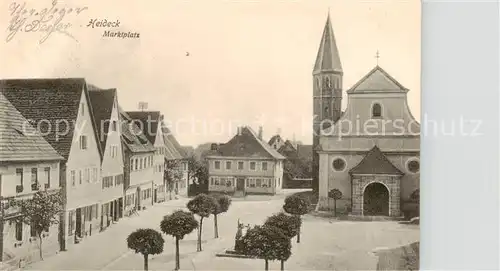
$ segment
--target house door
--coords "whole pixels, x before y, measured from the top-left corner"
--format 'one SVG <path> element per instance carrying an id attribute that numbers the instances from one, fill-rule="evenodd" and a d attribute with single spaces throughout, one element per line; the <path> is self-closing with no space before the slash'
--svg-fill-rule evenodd
<path id="1" fill-rule="evenodd" d="M 245 185 L 245 179 L 243 178 L 237 178 L 236 190 L 239 191 L 244 191 Z"/>
<path id="2" fill-rule="evenodd" d="M 76 222 L 75 231 L 77 236 L 81 238 L 82 236 L 82 215 L 81 208 L 77 208 L 76 211 Z"/>
<path id="3" fill-rule="evenodd" d="M 385 185 L 380 183 L 376 182 L 368 185 L 365 189 L 363 196 L 363 215 L 372 216 L 389 216 L 389 192 Z"/>

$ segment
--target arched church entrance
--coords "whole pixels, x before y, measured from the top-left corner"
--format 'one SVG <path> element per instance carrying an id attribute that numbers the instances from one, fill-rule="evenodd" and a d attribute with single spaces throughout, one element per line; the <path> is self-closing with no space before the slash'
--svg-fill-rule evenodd
<path id="1" fill-rule="evenodd" d="M 384 184 L 378 182 L 374 182 L 368 185 L 367 185 L 364 191 L 363 196 L 363 215 L 368 216 L 389 216 L 389 192 L 387 188 Z"/>

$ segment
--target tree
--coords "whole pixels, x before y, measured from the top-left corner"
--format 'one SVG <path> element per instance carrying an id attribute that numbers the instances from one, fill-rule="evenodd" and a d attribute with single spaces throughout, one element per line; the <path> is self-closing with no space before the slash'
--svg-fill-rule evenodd
<path id="1" fill-rule="evenodd" d="M 175 271 L 180 269 L 179 244 L 179 240 L 183 240 L 184 236 L 190 233 L 195 229 L 198 228 L 198 223 L 194 217 L 193 213 L 188 212 L 179 210 L 171 214 L 164 217 L 160 224 L 161 231 L 166 234 L 174 237 L 176 244 L 176 260 Z"/>
<path id="2" fill-rule="evenodd" d="M 201 240 L 203 221 L 204 218 L 208 218 L 214 211 L 215 208 L 217 208 L 217 203 L 214 198 L 209 196 L 205 194 L 199 194 L 194 198 L 187 203 L 187 207 L 192 213 L 197 215 L 200 217 L 200 221 L 198 231 L 198 242 L 197 251 L 202 251 Z"/>
<path id="3" fill-rule="evenodd" d="M 245 254 L 256 258 L 265 259 L 265 270 L 269 270 L 269 261 L 276 260 L 281 260 L 281 270 L 284 270 L 284 263 L 291 255 L 291 241 L 280 229 L 272 226 L 255 226 L 247 231 L 247 233 L 242 240 Z"/>
<path id="4" fill-rule="evenodd" d="M 208 169 L 207 164 L 202 161 L 200 161 L 194 156 L 192 156 L 187 159 L 188 163 L 188 179 L 193 181 L 190 185 L 190 191 L 195 192 L 195 196 L 201 192 L 206 192 L 208 188 Z"/>
<path id="5" fill-rule="evenodd" d="M 289 238 L 293 238 L 299 234 L 300 227 L 302 222 L 300 217 L 296 216 L 291 216 L 281 212 L 271 216 L 266 219 L 264 226 L 270 226 L 278 228 Z"/>
<path id="6" fill-rule="evenodd" d="M 172 199 L 172 192 L 174 189 L 175 185 L 178 181 L 182 179 L 183 175 L 182 169 L 181 167 L 180 160 L 169 160 L 166 162 L 165 171 L 165 176 L 167 187 L 168 190 L 170 195 L 170 199 Z"/>
<path id="7" fill-rule="evenodd" d="M 43 255 L 42 246 L 43 242 L 42 233 L 49 230 L 52 225 L 59 223 L 58 216 L 62 211 L 62 204 L 63 204 L 61 192 L 37 191 L 31 199 L 23 200 L 17 200 L 12 203 L 20 208 L 20 221 L 30 225 L 32 229 L 36 234 L 39 241 L 39 255 L 42 261 L 43 259 Z"/>
<path id="8" fill-rule="evenodd" d="M 216 207 L 213 211 L 214 219 L 214 237 L 217 238 L 219 237 L 218 232 L 218 227 L 217 218 L 219 214 L 227 212 L 231 204 L 231 199 L 229 196 L 225 195 L 216 195 L 212 197 L 215 198 L 213 199 L 217 202 Z"/>
<path id="9" fill-rule="evenodd" d="M 336 216 L 336 201 L 342 198 L 342 194 L 340 190 L 336 189 L 332 189 L 332 190 L 328 192 L 328 197 L 333 199 L 334 201 L 334 216 Z"/>
<path id="10" fill-rule="evenodd" d="M 287 215 L 282 212 L 269 217 L 265 220 L 264 226 L 268 227 L 272 227 L 279 228 L 282 232 L 287 238 L 291 239 L 299 234 L 301 225 L 301 218 L 297 216 L 293 216 Z M 284 262 L 282 259 L 281 264 L 282 271 L 284 267 Z"/>
<path id="11" fill-rule="evenodd" d="M 127 246 L 131 249 L 138 253 L 142 254 L 144 258 L 144 270 L 147 271 L 148 269 L 148 256 L 162 253 L 164 245 L 164 240 L 159 232 L 155 230 L 151 229 L 138 229 L 130 234 L 127 238 Z"/>
<path id="12" fill-rule="evenodd" d="M 311 204 L 307 198 L 297 195 L 292 195 L 285 198 L 285 203 L 283 206 L 284 211 L 291 215 L 298 216 L 299 218 L 303 215 L 308 213 Z M 300 243 L 300 230 L 299 228 L 299 232 L 297 235 L 297 243 Z"/>

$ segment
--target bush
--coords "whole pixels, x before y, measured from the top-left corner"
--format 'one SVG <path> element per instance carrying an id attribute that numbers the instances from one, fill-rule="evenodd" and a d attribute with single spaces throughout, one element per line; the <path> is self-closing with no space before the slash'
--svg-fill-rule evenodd
<path id="1" fill-rule="evenodd" d="M 301 223 L 301 218 L 298 216 L 294 216 L 286 215 L 286 214 L 282 212 L 269 217 L 268 217 L 265 223 L 264 222 L 264 226 L 269 226 L 279 228 L 288 238 L 292 238 L 298 235 L 300 231 Z"/>
<path id="2" fill-rule="evenodd" d="M 247 233 L 242 240 L 245 254 L 256 258 L 265 259 L 265 270 L 269 270 L 269 266 L 268 262 L 274 260 L 278 260 L 282 261 L 282 269 L 284 268 L 283 263 L 285 261 L 291 256 L 291 243 L 289 238 L 278 228 L 270 226 L 255 226 L 247 231 Z"/>

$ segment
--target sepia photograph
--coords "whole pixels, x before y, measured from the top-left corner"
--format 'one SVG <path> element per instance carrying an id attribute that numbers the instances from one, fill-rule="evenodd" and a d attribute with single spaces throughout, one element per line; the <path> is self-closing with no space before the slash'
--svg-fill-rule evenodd
<path id="1" fill-rule="evenodd" d="M 351 1 L 347 0 L 293 1 L 241 1 L 205 0 L 133 1 L 7 0 L 0 2 L 0 25 L 5 29 L 0 47 L 0 128 L 0 270 L 419 270 L 420 218 L 420 141 L 421 97 L 421 1 Z"/>

